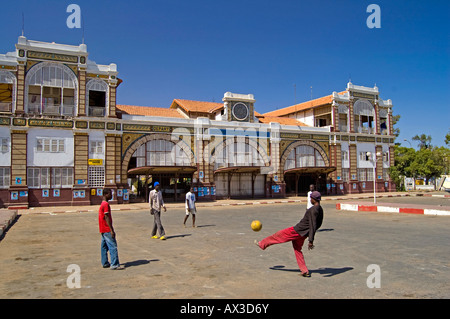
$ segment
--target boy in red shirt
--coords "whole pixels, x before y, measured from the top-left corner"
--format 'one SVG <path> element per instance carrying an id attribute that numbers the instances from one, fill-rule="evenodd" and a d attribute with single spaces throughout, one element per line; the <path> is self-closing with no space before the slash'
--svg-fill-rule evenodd
<path id="1" fill-rule="evenodd" d="M 111 209 L 108 201 L 112 199 L 112 194 L 110 189 L 103 189 L 103 200 L 100 206 L 99 211 L 98 220 L 99 218 L 99 229 L 102 238 L 101 243 L 101 262 L 104 269 L 109 267 L 113 270 L 120 269 L 124 269 L 120 266 L 119 262 L 117 246 L 116 237 L 112 223 Z M 108 258 L 108 250 L 111 258 L 111 263 L 109 263 Z"/>

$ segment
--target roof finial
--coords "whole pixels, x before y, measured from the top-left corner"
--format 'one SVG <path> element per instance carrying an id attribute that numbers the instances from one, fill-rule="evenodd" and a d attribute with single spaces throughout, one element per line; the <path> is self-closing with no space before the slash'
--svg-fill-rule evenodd
<path id="1" fill-rule="evenodd" d="M 22 10 L 22 38 L 24 35 L 24 13 Z"/>

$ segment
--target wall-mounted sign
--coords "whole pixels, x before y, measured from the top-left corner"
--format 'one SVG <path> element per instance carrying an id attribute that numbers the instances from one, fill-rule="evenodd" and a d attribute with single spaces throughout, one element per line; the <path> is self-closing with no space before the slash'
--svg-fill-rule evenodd
<path id="1" fill-rule="evenodd" d="M 103 160 L 101 159 L 88 159 L 88 165 L 95 166 L 102 166 L 103 164 Z"/>

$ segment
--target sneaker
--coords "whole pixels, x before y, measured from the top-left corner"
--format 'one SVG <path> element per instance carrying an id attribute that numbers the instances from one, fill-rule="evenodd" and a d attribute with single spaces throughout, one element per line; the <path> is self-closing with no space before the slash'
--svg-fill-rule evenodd
<path id="1" fill-rule="evenodd" d="M 102 266 L 104 268 L 110 268 L 110 264 L 108 263 Z"/>
<path id="2" fill-rule="evenodd" d="M 124 268 L 124 267 L 120 265 L 118 266 L 111 266 L 110 269 L 113 270 L 123 270 Z"/>
<path id="3" fill-rule="evenodd" d="M 162 236 L 158 239 L 162 240 L 166 240 L 166 237 L 164 236 Z"/>
<path id="4" fill-rule="evenodd" d="M 311 277 L 311 275 L 308 271 L 308 273 L 304 273 L 300 274 L 304 277 L 308 277 L 307 278 Z"/>
<path id="5" fill-rule="evenodd" d="M 259 240 L 258 242 L 255 238 L 254 243 L 254 244 L 260 248 L 261 248 L 259 244 Z"/>
<path id="6" fill-rule="evenodd" d="M 150 237 L 153 239 L 158 239 L 159 238 L 156 234 L 155 236 Z"/>

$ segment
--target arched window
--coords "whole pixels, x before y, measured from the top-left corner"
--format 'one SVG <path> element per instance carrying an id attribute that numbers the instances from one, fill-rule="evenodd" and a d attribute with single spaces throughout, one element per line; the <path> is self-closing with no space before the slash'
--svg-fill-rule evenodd
<path id="1" fill-rule="evenodd" d="M 105 116 L 106 112 L 109 102 L 109 86 L 105 81 L 97 79 L 92 79 L 87 82 L 86 89 L 86 104 L 88 112 L 88 116 L 97 116 L 101 117 Z"/>
<path id="2" fill-rule="evenodd" d="M 296 168 L 311 167 L 325 167 L 325 162 L 318 150 L 311 146 L 305 145 L 301 145 L 294 148 L 289 154 L 287 158 L 285 163 L 284 170 Z"/>
<path id="3" fill-rule="evenodd" d="M 170 141 L 160 139 L 162 140 L 151 140 L 146 143 L 141 145 L 135 152 L 132 156 L 136 158 L 136 167 L 155 166 L 190 166 L 190 157 L 181 146 Z"/>
<path id="4" fill-rule="evenodd" d="M 30 69 L 27 74 L 25 81 L 25 103 L 27 112 L 33 114 L 37 114 L 61 116 L 74 116 L 77 108 L 77 98 L 78 82 L 74 73 L 70 68 L 63 64 L 48 62 L 41 62 Z"/>
<path id="5" fill-rule="evenodd" d="M 363 133 L 375 133 L 375 126 L 374 122 L 375 114 L 374 108 L 370 102 L 366 100 L 360 99 L 355 102 L 353 107 L 354 117 L 354 124 L 356 132 Z"/>
<path id="6" fill-rule="evenodd" d="M 16 78 L 10 71 L 0 70 L 0 112 L 11 112 L 15 109 Z"/>
<path id="7" fill-rule="evenodd" d="M 243 166 L 265 166 L 264 160 L 258 149 L 254 147 L 248 143 L 243 141 L 235 141 L 231 143 L 228 143 L 221 148 L 217 148 L 216 153 L 213 159 L 215 162 L 215 169 L 224 167 Z"/>

